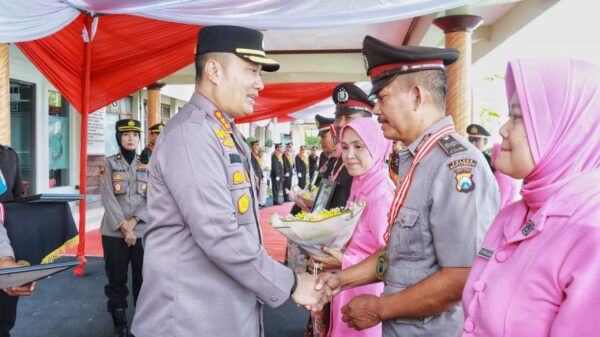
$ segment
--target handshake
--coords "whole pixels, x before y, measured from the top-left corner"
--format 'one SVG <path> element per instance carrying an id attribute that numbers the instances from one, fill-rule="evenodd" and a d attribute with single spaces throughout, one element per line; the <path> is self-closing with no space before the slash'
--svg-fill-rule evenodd
<path id="1" fill-rule="evenodd" d="M 334 296 L 340 292 L 341 288 L 341 278 L 339 272 L 325 272 L 317 276 L 306 273 L 297 274 L 298 280 L 296 289 L 291 295 L 292 300 L 299 306 L 302 306 L 308 310 L 315 311 L 321 311 L 325 304 L 329 303 Z"/>

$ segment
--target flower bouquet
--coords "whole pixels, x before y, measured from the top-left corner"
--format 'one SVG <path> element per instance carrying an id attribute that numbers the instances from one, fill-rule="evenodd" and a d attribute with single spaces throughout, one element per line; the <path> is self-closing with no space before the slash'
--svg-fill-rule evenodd
<path id="1" fill-rule="evenodd" d="M 296 185 L 288 193 L 289 198 L 300 208 L 305 211 L 311 209 L 316 195 L 318 191 L 318 187 L 312 187 L 310 190 L 306 189 L 302 189 Z"/>
<path id="2" fill-rule="evenodd" d="M 364 201 L 360 203 L 351 203 L 346 209 L 336 208 L 329 210 L 318 209 L 311 213 L 301 212 L 294 216 L 290 214 L 286 216 L 281 217 L 277 214 L 273 215 L 270 221 L 272 226 L 291 241 L 299 245 L 300 248 L 311 254 L 322 256 L 326 256 L 321 247 L 326 246 L 333 249 L 341 250 L 350 239 L 358 222 L 366 204 Z"/>

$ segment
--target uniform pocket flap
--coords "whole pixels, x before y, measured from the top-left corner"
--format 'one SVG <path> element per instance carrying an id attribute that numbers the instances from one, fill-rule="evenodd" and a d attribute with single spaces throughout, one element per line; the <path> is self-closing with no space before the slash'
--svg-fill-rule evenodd
<path id="1" fill-rule="evenodd" d="M 414 227 L 415 224 L 419 216 L 419 210 L 414 209 L 406 207 L 402 207 L 397 221 L 400 226 L 405 228 L 408 227 Z"/>

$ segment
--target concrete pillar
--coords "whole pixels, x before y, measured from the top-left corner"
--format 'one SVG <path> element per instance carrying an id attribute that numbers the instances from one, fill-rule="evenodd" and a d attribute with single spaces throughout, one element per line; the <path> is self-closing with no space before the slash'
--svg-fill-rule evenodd
<path id="1" fill-rule="evenodd" d="M 445 32 L 445 46 L 448 48 L 454 48 L 460 50 L 460 58 L 447 68 L 448 81 L 446 101 L 446 115 L 452 116 L 457 132 L 466 137 L 466 126 L 471 123 L 472 105 L 472 97 L 470 70 L 472 61 L 472 33 L 483 21 L 482 17 L 471 15 L 451 15 L 437 18 L 432 22 Z"/>
<path id="2" fill-rule="evenodd" d="M 0 144 L 11 145 L 11 124 L 10 101 L 10 88 L 9 65 L 9 47 L 7 43 L 0 43 Z"/>
<path id="3" fill-rule="evenodd" d="M 157 83 L 159 82 L 147 86 L 148 99 L 147 102 L 148 113 L 147 118 L 147 126 L 148 128 L 152 126 L 161 122 L 161 94 L 160 92 L 161 88 L 165 86 L 165 83 Z"/>

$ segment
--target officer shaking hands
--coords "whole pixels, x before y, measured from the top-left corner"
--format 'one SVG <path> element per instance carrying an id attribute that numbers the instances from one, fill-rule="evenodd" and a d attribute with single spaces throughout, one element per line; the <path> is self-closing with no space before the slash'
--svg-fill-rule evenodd
<path id="1" fill-rule="evenodd" d="M 196 52 L 196 87 L 189 103 L 171 119 L 159 138 L 150 164 L 149 201 L 149 226 L 144 236 L 144 280 L 131 330 L 136 337 L 182 336 L 236 336 L 263 337 L 262 310 L 264 304 L 274 307 L 280 306 L 290 297 L 300 305 L 319 307 L 321 294 L 314 290 L 315 278 L 307 273 L 297 274 L 269 256 L 263 247 L 258 218 L 258 205 L 250 151 L 233 119 L 253 114 L 256 97 L 264 87 L 260 72 L 278 70 L 279 64 L 265 55 L 262 32 L 251 29 L 233 26 L 206 26 L 199 31 Z"/>
<path id="2" fill-rule="evenodd" d="M 373 111 L 377 116 L 386 138 L 401 141 L 409 147 L 410 159 L 400 162 L 399 175 L 404 177 L 397 188 L 388 217 L 388 229 L 384 237 L 387 247 L 361 263 L 336 274 L 322 274 L 317 288 L 328 287 L 334 294 L 340 290 L 383 280 L 385 284 L 383 296 L 362 295 L 355 297 L 342 309 L 343 319 L 350 326 L 360 330 L 383 322 L 383 336 L 461 336 L 464 317 L 460 302 L 466 279 L 484 236 L 498 210 L 499 196 L 495 180 L 481 152 L 456 133 L 451 117 L 445 117 L 446 67 L 459 57 L 458 50 L 407 46 L 396 47 L 368 36 L 364 39 L 363 50 L 367 73 L 373 82 L 372 94 L 378 98 Z"/>

